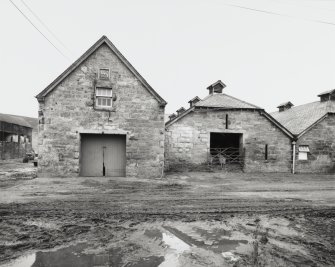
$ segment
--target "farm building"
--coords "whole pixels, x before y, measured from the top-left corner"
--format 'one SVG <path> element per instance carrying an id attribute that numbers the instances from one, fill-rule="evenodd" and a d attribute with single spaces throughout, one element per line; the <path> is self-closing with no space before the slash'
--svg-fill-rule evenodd
<path id="1" fill-rule="evenodd" d="M 291 162 L 292 152 L 291 142 L 292 134 L 263 109 L 256 106 L 223 93 L 225 86 L 220 80 L 208 87 L 209 95 L 203 99 L 195 97 L 189 101 L 190 107 L 186 110 L 182 108 L 178 109 L 176 114 L 170 115 L 170 120 L 166 122 L 165 157 L 165 168 L 169 170 L 191 168 L 224 163 L 225 166 L 238 166 L 245 171 L 250 172 L 262 171 L 267 172 L 290 172 L 292 166 Z"/>
<path id="2" fill-rule="evenodd" d="M 291 101 L 278 106 L 279 111 L 271 114 L 274 118 L 287 128 L 294 135 L 295 145 L 295 171 L 302 173 L 306 172 L 325 173 L 335 173 L 335 89 L 319 94 L 320 100 L 318 101 L 294 107 Z"/>
<path id="3" fill-rule="evenodd" d="M 30 153 L 32 150 L 32 135 L 33 127 L 26 119 L 28 118 L 14 115 L 4 114 L 0 114 L 0 160 L 19 158 L 23 158 L 26 153 Z"/>
<path id="4" fill-rule="evenodd" d="M 39 94 L 36 96 L 39 103 L 39 176 L 144 176 L 149 177 L 161 175 L 164 163 L 164 112 L 166 103 L 143 78 L 118 50 L 107 37 L 103 36 L 76 61 Z"/>

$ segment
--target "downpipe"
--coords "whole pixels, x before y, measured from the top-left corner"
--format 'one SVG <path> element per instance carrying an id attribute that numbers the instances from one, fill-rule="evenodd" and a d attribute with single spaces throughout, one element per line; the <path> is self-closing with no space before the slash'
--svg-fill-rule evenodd
<path id="1" fill-rule="evenodd" d="M 295 174 L 295 164 L 296 158 L 295 160 L 296 148 L 296 143 L 294 140 L 292 143 L 293 147 L 292 152 L 293 153 L 292 158 L 293 159 L 292 162 L 292 174 Z"/>

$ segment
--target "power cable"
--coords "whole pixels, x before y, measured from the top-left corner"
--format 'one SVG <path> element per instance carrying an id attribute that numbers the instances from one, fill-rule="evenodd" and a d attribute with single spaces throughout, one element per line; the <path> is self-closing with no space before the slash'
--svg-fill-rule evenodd
<path id="1" fill-rule="evenodd" d="M 297 19 L 306 20 L 304 21 L 309 21 L 317 23 L 324 24 L 328 25 L 335 26 L 335 23 L 321 20 L 312 19 L 304 18 L 300 18 L 298 17 L 285 14 L 274 12 L 266 10 L 258 9 L 244 6 L 227 3 L 223 3 L 224 5 L 233 7 L 247 10 L 257 12 L 273 15 L 284 17 L 292 18 Z"/>
<path id="2" fill-rule="evenodd" d="M 20 0 L 22 3 L 33 15 L 45 28 L 63 47 L 64 47 L 71 55 L 72 53 L 62 41 L 53 33 L 50 29 L 42 20 L 23 0 Z"/>
<path id="3" fill-rule="evenodd" d="M 300 3 L 297 5 L 294 4 L 295 3 L 291 1 L 293 0 L 289 0 L 288 2 L 281 2 L 286 0 L 272 0 L 272 1 L 277 3 L 278 4 L 282 4 L 292 6 L 291 4 L 293 4 L 294 7 L 295 6 L 299 8 L 303 7 L 308 8 L 312 8 L 310 9 L 316 10 L 316 9 L 321 11 L 332 12 L 332 14 L 335 10 L 335 9 L 327 8 L 327 9 L 319 7 L 317 7 L 310 5 L 301 5 Z"/>
<path id="4" fill-rule="evenodd" d="M 68 60 L 71 62 L 71 59 L 68 57 L 59 49 L 42 33 L 34 24 L 19 8 L 12 0 L 9 0 L 13 5 L 25 18 L 45 39 L 55 48 L 58 52 Z"/>

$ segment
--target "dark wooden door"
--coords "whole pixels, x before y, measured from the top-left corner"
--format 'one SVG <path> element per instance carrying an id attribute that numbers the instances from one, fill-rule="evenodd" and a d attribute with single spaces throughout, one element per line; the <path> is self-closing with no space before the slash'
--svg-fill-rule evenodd
<path id="1" fill-rule="evenodd" d="M 122 177 L 126 175 L 126 135 L 91 134 L 81 134 L 81 176 L 102 176 L 115 177 L 122 176 Z"/>

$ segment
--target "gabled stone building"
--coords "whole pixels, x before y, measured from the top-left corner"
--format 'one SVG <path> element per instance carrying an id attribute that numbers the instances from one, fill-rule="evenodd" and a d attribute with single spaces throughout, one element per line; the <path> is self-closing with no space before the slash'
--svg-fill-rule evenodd
<path id="1" fill-rule="evenodd" d="M 284 109 L 279 106 L 278 105 L 279 111 L 270 114 L 288 129 L 294 136 L 293 141 L 295 154 L 294 159 L 294 171 L 302 173 L 335 173 L 335 89 L 319 94 L 320 100 L 318 101 L 294 107 L 292 103 Z"/>
<path id="2" fill-rule="evenodd" d="M 39 103 L 39 165 L 38 170 L 39 176 L 143 176 L 147 177 L 160 176 L 162 171 L 164 158 L 164 111 L 166 103 L 144 79 L 117 49 L 107 37 L 103 36 L 76 61 L 40 93 L 36 96 Z"/>
<path id="3" fill-rule="evenodd" d="M 190 107 L 186 110 L 178 108 L 177 115 L 171 114 L 170 119 L 166 124 L 165 155 L 166 169 L 172 170 L 182 168 L 206 167 L 208 164 L 219 163 L 240 165 L 244 171 L 255 172 L 259 171 L 270 172 L 290 172 L 292 167 L 291 160 L 291 142 L 292 134 L 263 109 L 256 106 L 223 93 L 225 86 L 220 80 L 208 87 L 209 95 L 201 100 L 198 96 L 189 101 Z"/>

